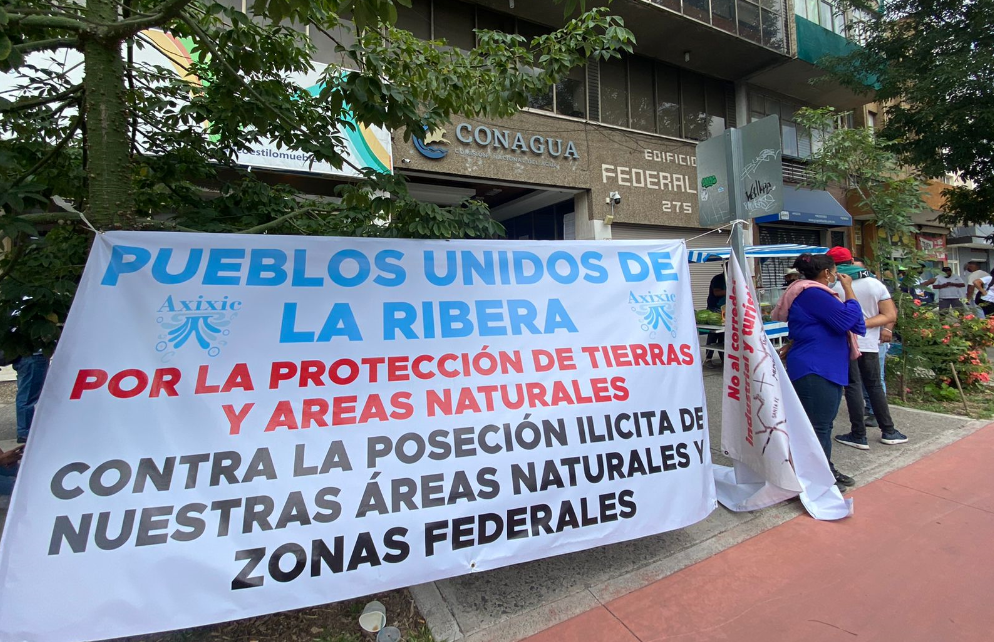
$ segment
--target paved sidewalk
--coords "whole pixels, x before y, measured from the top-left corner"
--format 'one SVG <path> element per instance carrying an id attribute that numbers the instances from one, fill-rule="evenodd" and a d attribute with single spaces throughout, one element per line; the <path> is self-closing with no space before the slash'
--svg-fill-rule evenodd
<path id="1" fill-rule="evenodd" d="M 836 523 L 818 522 L 803 515 L 670 576 L 617 599 L 608 601 L 530 638 L 528 642 L 654 642 L 660 640 L 733 640 L 740 642 L 776 640 L 813 642 L 847 640 L 955 641 L 991 640 L 994 621 L 989 599 L 994 591 L 994 492 L 989 473 L 994 456 L 994 423 L 927 457 L 854 491 L 856 516 Z"/>

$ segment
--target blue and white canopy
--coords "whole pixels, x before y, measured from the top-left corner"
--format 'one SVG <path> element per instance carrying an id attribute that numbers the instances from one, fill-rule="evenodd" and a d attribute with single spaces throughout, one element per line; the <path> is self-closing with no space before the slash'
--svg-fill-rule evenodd
<path id="1" fill-rule="evenodd" d="M 813 246 L 797 244 L 746 246 L 746 258 L 772 258 L 793 257 L 804 253 L 823 254 L 827 252 L 829 248 L 821 246 Z M 716 247 L 710 248 L 689 249 L 688 254 L 690 263 L 701 263 L 711 261 L 724 260 L 730 258 L 731 247 Z"/>

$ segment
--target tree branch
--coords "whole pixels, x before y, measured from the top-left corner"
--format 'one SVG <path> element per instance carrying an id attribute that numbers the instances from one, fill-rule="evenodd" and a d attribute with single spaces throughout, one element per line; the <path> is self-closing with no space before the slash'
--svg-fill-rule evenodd
<path id="1" fill-rule="evenodd" d="M 336 211 L 314 206 L 308 206 L 300 209 L 295 210 L 272 221 L 249 228 L 235 232 L 237 234 L 256 234 L 278 226 L 278 225 L 298 216 L 310 212 L 319 212 L 334 213 Z"/>
<path id="2" fill-rule="evenodd" d="M 74 49 L 78 49 L 80 45 L 77 40 L 65 38 L 55 38 L 25 43 L 13 46 L 13 50 L 23 55 L 39 51 L 49 51 L 68 48 Z"/>
<path id="3" fill-rule="evenodd" d="M 112 25 L 105 26 L 103 33 L 107 36 L 113 38 L 125 38 L 150 28 L 161 27 L 164 22 L 180 17 L 183 10 L 193 0 L 167 0 L 156 8 L 154 13 L 146 17 L 139 17 L 122 20 Z"/>
<path id="4" fill-rule="evenodd" d="M 82 119 L 82 115 L 77 115 L 67 133 L 60 142 L 32 167 L 26 172 L 13 182 L 12 187 L 19 185 L 28 178 L 33 175 L 54 159 L 68 143 L 79 129 Z"/>
<path id="5" fill-rule="evenodd" d="M 212 58 L 216 59 L 239 81 L 242 86 L 256 101 L 265 106 L 277 116 L 290 124 L 299 130 L 303 130 L 300 124 L 287 117 L 282 111 L 274 107 L 245 82 L 235 69 L 231 67 L 217 49 L 207 33 L 189 16 L 181 15 L 179 19 L 188 25 L 201 40 L 203 45 L 210 51 Z M 343 163 L 349 166 L 361 175 L 363 170 L 343 155 L 342 159 Z"/>
<path id="6" fill-rule="evenodd" d="M 5 105 L 0 104 L 0 113 L 7 113 L 29 109 L 66 99 L 81 91 L 83 86 L 82 84 L 77 84 L 61 92 L 47 96 L 43 96 L 15 101 L 9 104 Z"/>
<path id="7" fill-rule="evenodd" d="M 21 13 L 12 13 L 8 15 L 8 22 L 17 24 L 22 27 L 34 27 L 66 30 L 76 32 L 84 32 L 88 27 L 81 21 L 73 18 L 48 15 L 29 15 Z"/>

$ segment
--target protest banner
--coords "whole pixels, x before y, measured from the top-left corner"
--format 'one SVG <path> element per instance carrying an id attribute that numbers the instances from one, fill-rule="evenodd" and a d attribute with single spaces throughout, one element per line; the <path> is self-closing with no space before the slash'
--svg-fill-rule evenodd
<path id="1" fill-rule="evenodd" d="M 586 242 L 428 241 L 162 233 L 108 232 L 97 236 L 41 398 L 0 546 L 0 640 L 45 642 L 88 640 L 187 627 L 320 604 L 655 534 L 698 522 L 716 506 L 686 252 L 683 242 Z"/>
<path id="2" fill-rule="evenodd" d="M 725 335 L 724 397 L 722 411 L 722 449 L 733 461 L 733 467 L 714 466 L 718 502 L 732 511 L 753 511 L 799 496 L 808 513 L 818 519 L 840 519 L 852 514 L 852 502 L 843 498 L 835 484 L 828 462 L 777 352 L 764 331 L 762 316 L 757 306 L 746 261 L 740 261 L 734 248 L 728 265 Z"/>

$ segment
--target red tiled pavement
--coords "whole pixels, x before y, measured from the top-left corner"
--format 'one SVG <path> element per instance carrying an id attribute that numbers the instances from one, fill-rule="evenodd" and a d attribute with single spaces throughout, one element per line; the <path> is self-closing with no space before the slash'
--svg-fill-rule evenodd
<path id="1" fill-rule="evenodd" d="M 994 640 L 994 488 L 990 473 L 994 459 L 994 428 L 993 424 L 924 459 L 854 491 L 856 516 L 840 522 L 819 522 L 803 515 L 657 582 L 529 638 L 528 642 L 669 640 L 716 641 L 850 641 L 855 639 L 910 642 Z"/>

